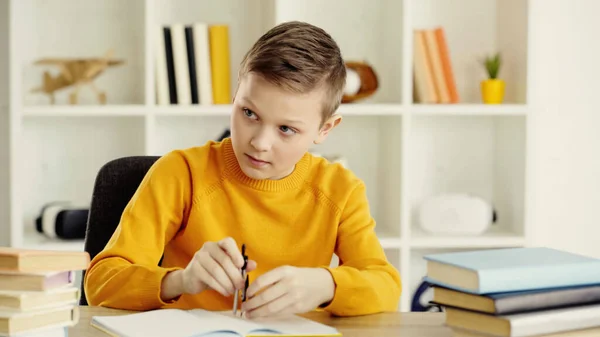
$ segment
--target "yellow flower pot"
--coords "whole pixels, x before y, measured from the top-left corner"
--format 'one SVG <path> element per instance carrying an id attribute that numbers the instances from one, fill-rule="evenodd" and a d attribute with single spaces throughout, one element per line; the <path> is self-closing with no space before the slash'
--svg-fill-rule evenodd
<path id="1" fill-rule="evenodd" d="M 505 83 L 503 80 L 495 79 L 488 79 L 481 82 L 481 89 L 482 99 L 485 104 L 498 104 L 502 103 L 504 97 L 505 87 Z"/>

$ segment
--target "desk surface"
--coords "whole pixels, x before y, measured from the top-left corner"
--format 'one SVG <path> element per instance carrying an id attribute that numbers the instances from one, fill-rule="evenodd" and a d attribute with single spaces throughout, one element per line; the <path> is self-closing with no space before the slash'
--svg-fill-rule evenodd
<path id="1" fill-rule="evenodd" d="M 344 337 L 372 336 L 381 337 L 392 336 L 396 337 L 400 336 L 405 337 L 452 337 L 451 330 L 443 325 L 444 319 L 444 313 L 387 313 L 364 316 L 342 318 L 332 317 L 325 313 L 316 312 L 301 315 L 303 316 L 328 325 L 336 327 Z M 107 337 L 108 335 L 91 326 L 90 323 L 91 317 L 97 315 L 119 315 L 131 313 L 127 311 L 98 307 L 93 307 L 81 306 L 79 324 L 69 329 L 69 337 Z"/>

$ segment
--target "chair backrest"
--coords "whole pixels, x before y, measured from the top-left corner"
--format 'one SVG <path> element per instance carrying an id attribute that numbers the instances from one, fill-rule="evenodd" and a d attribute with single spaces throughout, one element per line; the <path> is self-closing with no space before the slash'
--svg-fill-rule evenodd
<path id="1" fill-rule="evenodd" d="M 122 213 L 148 171 L 160 156 L 130 156 L 113 160 L 103 165 L 96 176 L 87 223 L 84 249 L 93 259 L 107 244 L 119 223 Z M 80 305 L 88 305 L 83 284 L 84 271 L 82 275 Z"/>

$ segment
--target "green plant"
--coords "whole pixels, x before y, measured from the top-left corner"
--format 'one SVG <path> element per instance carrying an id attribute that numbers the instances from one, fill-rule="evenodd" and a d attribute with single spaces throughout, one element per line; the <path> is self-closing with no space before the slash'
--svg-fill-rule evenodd
<path id="1" fill-rule="evenodd" d="M 484 60 L 484 65 L 490 79 L 496 79 L 501 65 L 501 60 L 500 55 L 501 54 L 497 53 L 495 55 L 488 57 Z"/>

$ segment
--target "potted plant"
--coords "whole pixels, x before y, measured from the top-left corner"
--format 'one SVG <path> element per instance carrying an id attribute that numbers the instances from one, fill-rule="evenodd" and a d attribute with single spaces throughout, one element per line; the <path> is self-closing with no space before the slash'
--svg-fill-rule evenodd
<path id="1" fill-rule="evenodd" d="M 501 66 L 501 61 L 500 54 L 496 53 L 495 55 L 485 58 L 484 62 L 483 62 L 487 73 L 488 79 L 481 81 L 481 89 L 482 99 L 484 103 L 489 104 L 498 104 L 502 103 L 504 96 L 505 86 L 505 82 L 497 77 Z"/>

